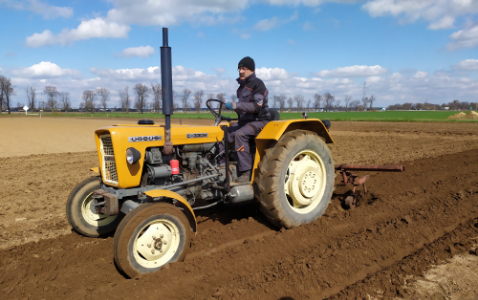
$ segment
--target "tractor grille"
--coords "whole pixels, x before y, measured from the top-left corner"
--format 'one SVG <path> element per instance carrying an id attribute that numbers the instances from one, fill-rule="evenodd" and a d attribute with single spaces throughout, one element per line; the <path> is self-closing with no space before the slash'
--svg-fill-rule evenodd
<path id="1" fill-rule="evenodd" d="M 103 182 L 113 184 L 118 184 L 118 178 L 117 173 L 114 153 L 112 144 L 111 135 L 108 134 L 100 136 L 101 146 L 102 162 L 103 160 L 102 166 Z"/>

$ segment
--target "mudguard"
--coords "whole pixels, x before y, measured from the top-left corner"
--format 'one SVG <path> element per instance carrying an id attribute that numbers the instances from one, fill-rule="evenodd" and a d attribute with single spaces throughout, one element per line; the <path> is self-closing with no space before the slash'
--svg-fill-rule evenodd
<path id="1" fill-rule="evenodd" d="M 282 137 L 284 133 L 294 130 L 308 130 L 316 133 L 327 143 L 335 143 L 322 121 L 318 119 L 304 119 L 302 120 L 281 120 L 268 122 L 264 128 L 256 138 L 255 140 L 256 146 L 256 151 L 255 160 L 253 166 L 253 175 L 250 182 L 253 183 L 257 170 L 258 163 L 264 155 L 264 151 L 269 148 Z"/>
<path id="2" fill-rule="evenodd" d="M 322 121 L 318 119 L 306 119 L 302 120 L 290 120 L 270 121 L 256 138 L 256 144 L 258 140 L 273 140 L 278 141 L 283 134 L 289 131 L 296 130 L 298 129 L 311 131 L 316 133 L 325 140 L 326 143 L 334 143 L 332 138 Z"/>
<path id="3" fill-rule="evenodd" d="M 178 201 L 183 205 L 185 209 L 183 211 L 188 218 L 190 225 L 192 229 L 196 234 L 197 230 L 197 221 L 194 213 L 192 208 L 187 201 L 187 200 L 180 195 L 172 191 L 161 189 L 155 189 L 157 190 L 152 190 L 145 192 L 146 195 L 153 198 L 162 197 L 166 197 L 174 199 Z"/>

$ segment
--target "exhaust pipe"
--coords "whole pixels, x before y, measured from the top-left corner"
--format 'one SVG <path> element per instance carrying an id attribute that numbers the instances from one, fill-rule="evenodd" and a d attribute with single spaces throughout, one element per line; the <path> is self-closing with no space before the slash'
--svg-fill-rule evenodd
<path id="1" fill-rule="evenodd" d="M 170 117 L 173 113 L 172 88 L 172 68 L 171 49 L 168 45 L 168 28 L 163 28 L 163 45 L 160 49 L 161 57 L 161 73 L 162 93 L 163 115 L 165 115 L 165 142 L 163 148 L 163 153 L 166 155 L 174 154 L 173 143 L 171 142 Z"/>

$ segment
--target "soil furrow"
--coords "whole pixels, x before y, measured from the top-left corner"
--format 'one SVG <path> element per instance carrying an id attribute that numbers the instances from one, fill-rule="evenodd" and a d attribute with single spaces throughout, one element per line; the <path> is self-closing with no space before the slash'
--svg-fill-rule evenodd
<path id="1" fill-rule="evenodd" d="M 112 251 L 112 238 L 92 239 L 81 237 L 74 233 L 56 238 L 22 245 L 0 251 L 0 263 L 5 272 L 0 272 L 1 289 L 10 299 L 23 298 L 56 298 L 59 294 L 71 299 L 100 298 L 128 299 L 133 298 L 155 299 L 159 297 L 170 299 L 192 298 L 197 299 L 279 299 L 286 296 L 295 299 L 316 299 L 331 296 L 379 271 L 391 266 L 466 222 L 477 217 L 478 183 L 475 170 L 478 170 L 478 157 L 475 150 L 429 159 L 424 159 L 406 163 L 407 171 L 403 173 L 386 173 L 378 175 L 374 172 L 368 185 L 369 193 L 360 193 L 359 208 L 345 212 L 340 205 L 346 189 L 339 186 L 325 216 L 310 224 L 289 230 L 273 231 L 253 204 L 227 211 L 223 208 L 200 216 L 199 232 L 192 242 L 191 256 L 186 262 L 173 264 L 156 273 L 129 280 L 120 275 L 113 264 Z"/>

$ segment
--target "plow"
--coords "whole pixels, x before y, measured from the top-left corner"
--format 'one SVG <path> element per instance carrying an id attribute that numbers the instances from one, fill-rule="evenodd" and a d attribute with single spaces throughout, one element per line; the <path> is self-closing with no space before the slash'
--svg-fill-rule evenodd
<path id="1" fill-rule="evenodd" d="M 335 143 L 329 131 L 331 124 L 329 120 L 309 119 L 305 113 L 302 119 L 281 120 L 278 111 L 270 110 L 271 119 L 251 143 L 251 153 L 253 164 L 250 181 L 238 183 L 239 178 L 237 155 L 225 142 L 225 165 L 218 164 L 217 153 L 219 143 L 227 138 L 227 128 L 236 120 L 222 115 L 225 103 L 217 99 L 206 100 L 206 106 L 215 119 L 212 126 L 201 126 L 171 125 L 170 119 L 173 112 L 172 96 L 171 49 L 168 44 L 168 29 L 163 27 L 163 45 L 161 49 L 161 72 L 164 125 L 157 125 L 151 120 L 141 120 L 135 125 L 115 125 L 96 129 L 95 134 L 99 166 L 91 169 L 100 175 L 90 177 L 77 185 L 69 195 L 66 210 L 68 221 L 76 232 L 89 237 L 98 237 L 114 233 L 114 259 L 118 268 L 129 277 L 160 270 L 164 266 L 170 263 L 184 260 L 193 234 L 197 233 L 196 211 L 210 208 L 225 203 L 234 204 L 253 201 L 258 202 L 262 213 L 274 226 L 289 228 L 297 227 L 314 221 L 323 215 L 333 196 L 336 172 L 341 173 L 343 184 L 353 186 L 344 204 L 349 208 L 356 207 L 356 189 L 361 186 L 365 189 L 369 175 L 360 177 L 354 171 L 405 171 L 403 166 L 354 165 L 344 164 L 335 166 L 328 145 Z"/>
<path id="2" fill-rule="evenodd" d="M 352 188 L 349 192 L 350 195 L 345 198 L 344 203 L 345 208 L 349 209 L 351 208 L 355 208 L 357 204 L 356 191 L 358 187 L 362 186 L 365 193 L 367 192 L 366 183 L 370 178 L 369 174 L 361 177 L 357 174 L 350 171 L 364 171 L 387 172 L 401 172 L 405 171 L 405 167 L 401 165 L 369 165 L 347 164 L 341 164 L 339 165 L 335 165 L 335 170 L 340 173 L 342 180 L 343 185 L 348 186 L 352 185 Z"/>

